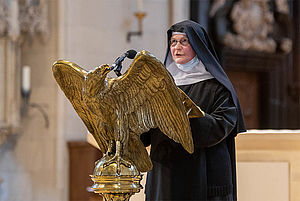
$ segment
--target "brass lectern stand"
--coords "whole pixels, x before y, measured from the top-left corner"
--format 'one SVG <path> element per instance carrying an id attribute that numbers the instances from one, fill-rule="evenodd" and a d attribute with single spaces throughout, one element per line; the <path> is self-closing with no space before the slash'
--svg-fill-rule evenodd
<path id="1" fill-rule="evenodd" d="M 107 201 L 121 201 L 128 200 L 135 193 L 139 192 L 142 187 L 140 183 L 142 177 L 139 172 L 146 172 L 152 169 L 152 163 L 144 145 L 140 140 L 140 135 L 148 131 L 152 128 L 158 128 L 171 139 L 178 143 L 180 143 L 187 152 L 193 153 L 194 147 L 191 131 L 188 118 L 200 117 L 204 115 L 203 111 L 195 105 L 191 99 L 176 86 L 172 77 L 160 61 L 147 51 L 142 51 L 136 55 L 131 67 L 121 76 L 117 78 L 111 78 L 107 77 L 108 73 L 114 70 L 114 66 L 104 65 L 97 67 L 91 71 L 87 71 L 74 63 L 68 61 L 60 60 L 55 63 L 52 68 L 55 79 L 97 143 L 101 152 L 105 154 L 103 158 L 96 162 L 94 173 L 91 177 L 94 182 L 92 188 L 94 192 L 103 195 Z"/>
<path id="2" fill-rule="evenodd" d="M 139 172 L 134 165 L 127 167 L 121 163 L 120 168 L 120 174 L 117 174 L 117 163 L 114 162 L 104 168 L 103 164 L 107 161 L 105 157 L 97 162 L 94 170 L 94 174 L 90 176 L 94 182 L 92 188 L 94 191 L 94 193 L 98 193 L 102 195 L 107 201 L 127 201 L 134 194 L 140 191 L 142 187 L 140 183 L 142 176 Z"/>

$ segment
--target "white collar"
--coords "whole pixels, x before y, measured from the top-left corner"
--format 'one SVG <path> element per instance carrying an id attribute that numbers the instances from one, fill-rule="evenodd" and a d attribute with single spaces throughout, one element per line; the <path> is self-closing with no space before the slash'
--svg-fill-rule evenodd
<path id="1" fill-rule="evenodd" d="M 181 70 L 185 72 L 187 72 L 194 68 L 195 66 L 199 65 L 199 60 L 197 56 L 196 56 L 188 62 L 184 64 L 179 64 L 175 62 L 176 66 Z"/>
<path id="2" fill-rule="evenodd" d="M 201 60 L 199 60 L 196 55 L 196 58 L 194 58 L 189 62 L 183 65 L 178 66 L 174 61 L 170 64 L 166 66 L 168 70 L 174 79 L 175 82 L 177 86 L 183 85 L 187 85 L 214 78 L 205 68 L 205 67 Z"/>

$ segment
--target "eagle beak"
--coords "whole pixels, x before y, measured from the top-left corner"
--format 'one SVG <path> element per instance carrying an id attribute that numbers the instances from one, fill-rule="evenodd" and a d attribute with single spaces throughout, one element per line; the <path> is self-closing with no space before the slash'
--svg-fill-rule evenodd
<path id="1" fill-rule="evenodd" d="M 104 72 L 110 73 L 109 72 L 113 69 L 111 67 L 107 66 L 106 66 L 104 70 Z"/>

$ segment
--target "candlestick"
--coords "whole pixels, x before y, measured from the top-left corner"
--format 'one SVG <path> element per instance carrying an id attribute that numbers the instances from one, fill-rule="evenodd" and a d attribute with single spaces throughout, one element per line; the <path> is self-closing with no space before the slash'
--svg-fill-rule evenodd
<path id="1" fill-rule="evenodd" d="M 141 12 L 143 11 L 143 0 L 137 0 L 137 3 L 138 11 Z"/>
<path id="2" fill-rule="evenodd" d="M 31 70 L 29 66 L 23 66 L 22 71 L 22 89 L 24 93 L 25 91 L 25 93 L 30 91 L 30 86 L 31 88 L 30 84 L 31 74 Z"/>
<path id="3" fill-rule="evenodd" d="M 134 13 L 136 18 L 138 19 L 138 31 L 132 31 L 127 33 L 127 42 L 131 42 L 130 41 L 131 36 L 136 35 L 141 36 L 143 32 L 142 23 L 143 18 L 147 15 L 146 14 L 145 12 L 137 12 L 135 13 Z"/>

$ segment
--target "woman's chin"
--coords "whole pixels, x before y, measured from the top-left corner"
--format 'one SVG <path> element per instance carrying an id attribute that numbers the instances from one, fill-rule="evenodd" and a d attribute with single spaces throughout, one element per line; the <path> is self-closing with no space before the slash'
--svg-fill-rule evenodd
<path id="1" fill-rule="evenodd" d="M 183 64 L 187 63 L 187 61 L 183 59 L 175 59 L 175 62 L 179 64 Z"/>

